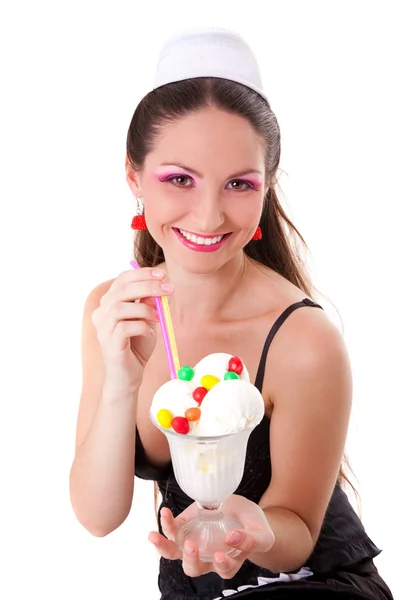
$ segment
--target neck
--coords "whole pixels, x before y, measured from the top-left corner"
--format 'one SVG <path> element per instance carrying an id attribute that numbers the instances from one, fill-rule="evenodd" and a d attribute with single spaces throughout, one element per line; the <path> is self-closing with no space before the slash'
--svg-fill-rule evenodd
<path id="1" fill-rule="evenodd" d="M 235 257 L 216 271 L 203 274 L 189 272 L 176 263 L 172 264 L 167 260 L 165 264 L 169 279 L 175 286 L 174 294 L 169 299 L 174 321 L 182 325 L 198 323 L 205 319 L 207 323 L 219 320 L 222 311 L 238 291 L 239 284 L 243 282 L 249 267 L 249 261 L 242 251 Z"/>

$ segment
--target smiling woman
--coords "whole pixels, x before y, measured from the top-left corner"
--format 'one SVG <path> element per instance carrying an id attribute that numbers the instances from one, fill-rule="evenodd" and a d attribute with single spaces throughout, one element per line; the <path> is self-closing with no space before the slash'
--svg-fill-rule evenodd
<path id="1" fill-rule="evenodd" d="M 267 190 L 265 141 L 256 129 L 257 121 L 253 124 L 239 114 L 228 112 L 219 103 L 206 100 L 212 85 L 211 79 L 198 80 L 175 83 L 175 94 L 182 94 L 182 87 L 191 98 L 191 112 L 174 120 L 174 127 L 159 128 L 168 113 L 167 99 L 162 98 L 163 91 L 153 91 L 153 100 L 160 114 L 157 132 L 152 140 L 149 115 L 143 114 L 143 137 L 147 143 L 141 148 L 136 147 L 137 126 L 140 134 L 140 110 L 131 126 L 132 140 L 128 137 L 128 182 L 134 194 L 144 196 L 146 223 L 152 239 L 170 256 L 170 260 L 185 261 L 190 268 L 201 269 L 204 261 L 192 251 L 214 253 L 208 260 L 208 269 L 213 259 L 218 268 L 245 246 L 252 238 L 259 224 Z M 191 251 L 183 256 L 177 240 Z M 221 80 L 215 80 L 213 85 L 227 85 Z M 168 162 L 163 159 L 172 154 L 175 160 Z M 244 95 L 249 91 L 236 83 Z"/>
<path id="2" fill-rule="evenodd" d="M 145 217 L 135 238 L 135 257 L 141 268 L 127 271 L 95 288 L 88 297 L 83 318 L 83 386 L 77 431 L 76 456 L 71 471 L 71 500 L 79 521 L 95 535 L 104 536 L 122 524 L 131 509 L 135 476 L 156 481 L 163 499 L 158 513 L 159 529 L 148 536 L 161 554 L 159 584 L 162 600 L 219 600 L 222 596 L 284 598 L 328 598 L 390 600 L 391 594 L 372 561 L 380 552 L 368 535 L 341 487 L 341 465 L 351 409 L 352 385 L 350 364 L 342 337 L 312 297 L 312 287 L 295 246 L 304 240 L 282 210 L 276 190 L 280 151 L 280 129 L 262 86 L 255 58 L 246 43 L 235 34 L 221 30 L 203 30 L 173 39 L 161 54 L 155 88 L 144 97 L 134 112 L 127 136 L 126 177 L 132 193 L 143 201 Z M 201 562 L 197 545 L 186 542 L 182 550 L 175 541 L 178 528 L 197 509 L 175 480 L 167 439 L 151 422 L 148 411 L 155 393 L 169 378 L 153 297 L 168 295 L 181 364 L 194 365 L 209 354 L 226 352 L 241 359 L 264 401 L 264 416 L 249 437 L 243 477 L 234 494 L 224 502 L 224 511 L 244 526 L 225 535 L 230 552 L 215 552 L 209 563 Z"/>
<path id="3" fill-rule="evenodd" d="M 218 250 L 228 239 L 233 232 L 228 232 L 216 234 L 216 232 L 209 234 L 202 232 L 201 233 L 173 227 L 172 229 L 176 234 L 179 240 L 189 249 L 201 252 L 212 252 Z M 168 171 L 163 175 L 161 170 L 158 174 L 160 182 L 169 182 L 179 188 L 192 188 L 201 185 L 204 176 L 192 168 L 180 164 L 170 165 L 170 168 L 179 168 L 182 172 L 172 174 Z M 262 173 L 254 169 L 245 169 L 243 172 L 232 175 L 223 189 L 239 192 L 258 191 L 262 189 L 263 183 L 261 177 Z M 197 182 L 192 176 L 198 177 Z M 256 179 L 256 173 L 260 175 Z M 245 175 L 247 179 L 243 179 Z"/>

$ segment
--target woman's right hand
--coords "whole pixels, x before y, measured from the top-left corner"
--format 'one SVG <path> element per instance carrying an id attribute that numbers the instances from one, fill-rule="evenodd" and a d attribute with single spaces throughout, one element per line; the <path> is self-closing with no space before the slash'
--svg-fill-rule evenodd
<path id="1" fill-rule="evenodd" d="M 163 295 L 170 295 L 173 290 L 173 285 L 169 283 L 164 283 L 165 271 L 157 267 L 153 268 L 132 269 L 122 273 L 115 279 L 106 293 L 101 299 L 99 307 L 93 311 L 92 321 L 96 330 L 104 362 L 106 379 L 105 383 L 113 389 L 130 389 L 136 391 L 140 386 L 142 380 L 144 368 L 155 347 L 156 339 L 156 325 L 159 320 L 156 311 L 155 297 Z"/>

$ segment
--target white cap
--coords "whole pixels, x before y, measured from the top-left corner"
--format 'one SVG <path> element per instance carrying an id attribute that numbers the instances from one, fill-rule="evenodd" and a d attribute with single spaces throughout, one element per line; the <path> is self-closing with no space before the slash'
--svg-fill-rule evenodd
<path id="1" fill-rule="evenodd" d="M 269 103 L 263 88 L 259 67 L 253 52 L 246 42 L 235 32 L 219 28 L 201 28 L 187 30 L 169 39 L 161 49 L 154 84 L 155 89 L 168 83 L 180 81 L 191 78 L 210 77 L 222 78 L 240 83 L 255 91 Z"/>

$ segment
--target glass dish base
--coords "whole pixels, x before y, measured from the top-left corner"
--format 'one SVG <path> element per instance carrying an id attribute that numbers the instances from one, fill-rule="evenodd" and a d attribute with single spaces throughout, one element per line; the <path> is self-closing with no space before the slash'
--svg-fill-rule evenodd
<path id="1" fill-rule="evenodd" d="M 241 523 L 233 517 L 223 515 L 222 504 L 203 505 L 198 502 L 199 510 L 198 516 L 183 525 L 178 531 L 176 540 L 179 548 L 182 552 L 185 540 L 190 540 L 196 543 L 199 551 L 199 557 L 202 562 L 213 562 L 215 552 L 220 552 L 233 557 L 238 555 L 241 551 L 226 544 L 224 540 L 226 533 L 233 529 L 242 529 Z"/>

